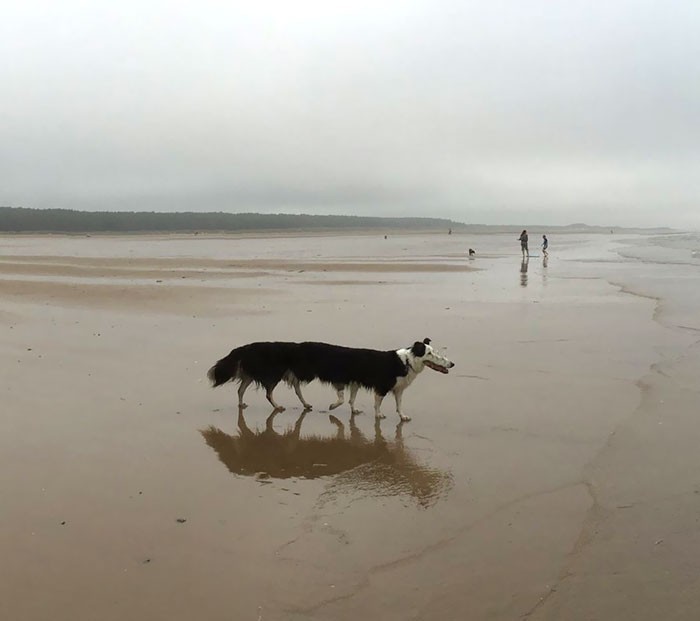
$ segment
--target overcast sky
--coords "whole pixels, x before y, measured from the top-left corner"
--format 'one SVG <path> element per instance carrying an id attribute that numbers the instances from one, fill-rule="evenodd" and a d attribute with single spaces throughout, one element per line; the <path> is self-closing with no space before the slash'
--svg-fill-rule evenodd
<path id="1" fill-rule="evenodd" d="M 659 225 L 700 228 L 700 0 L 617 0 L 309 1 L 304 0 L 225 2 L 54 0 L 47 2 L 0 0 L 0 205 L 108 210 L 208 210 L 436 216 L 481 223 Z"/>

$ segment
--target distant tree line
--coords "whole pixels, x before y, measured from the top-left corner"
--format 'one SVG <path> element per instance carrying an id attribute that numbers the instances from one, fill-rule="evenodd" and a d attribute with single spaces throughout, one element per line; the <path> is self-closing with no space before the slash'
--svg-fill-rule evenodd
<path id="1" fill-rule="evenodd" d="M 104 212 L 61 209 L 39 209 L 12 207 L 0 207 L 0 231 L 5 232 L 167 232 L 192 232 L 273 230 L 396 229 L 414 230 L 423 229 L 445 229 L 464 226 L 451 220 L 436 218 L 405 217 L 397 218 L 335 215 L 277 214 L 206 212 Z"/>

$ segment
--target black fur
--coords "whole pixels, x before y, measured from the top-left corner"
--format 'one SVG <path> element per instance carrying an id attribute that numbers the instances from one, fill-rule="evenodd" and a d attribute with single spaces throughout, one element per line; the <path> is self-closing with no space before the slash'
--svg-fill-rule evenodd
<path id="1" fill-rule="evenodd" d="M 272 342 L 260 342 L 250 344 L 234 349 L 224 358 L 220 360 L 209 370 L 208 375 L 214 387 L 218 386 L 230 380 L 248 378 L 252 379 L 255 383 L 268 389 L 274 388 L 283 378 L 297 358 L 297 343 Z"/>
<path id="2" fill-rule="evenodd" d="M 411 349 L 412 353 L 417 357 L 421 357 L 425 355 L 426 349 L 426 344 L 423 342 L 416 341 L 413 345 Z"/>
<path id="3" fill-rule="evenodd" d="M 250 380 L 270 391 L 282 380 L 291 381 L 290 374 L 302 384 L 317 380 L 340 388 L 354 383 L 384 396 L 393 388 L 398 377 L 407 375 L 408 370 L 395 351 L 383 351 L 346 347 L 316 342 L 291 343 L 287 342 L 256 342 L 235 349 L 215 364 L 207 374 L 214 387 L 218 386 L 230 380 Z M 421 356 L 425 354 L 425 345 L 417 341 L 413 346 L 414 354 Z"/>
<path id="4" fill-rule="evenodd" d="M 296 367 L 291 370 L 302 382 L 307 383 L 315 379 L 339 387 L 355 383 L 364 388 L 372 390 L 384 397 L 395 385 L 397 377 L 407 375 L 408 370 L 395 351 L 383 351 L 353 348 L 314 342 L 305 342 L 298 345 L 300 356 Z"/>

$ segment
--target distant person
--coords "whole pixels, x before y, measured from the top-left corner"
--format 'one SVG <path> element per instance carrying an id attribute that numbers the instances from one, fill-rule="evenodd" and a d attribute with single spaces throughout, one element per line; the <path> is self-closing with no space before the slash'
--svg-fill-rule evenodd
<path id="1" fill-rule="evenodd" d="M 448 230 L 448 235 L 451 235 L 452 234 L 452 230 L 450 227 Z"/>
<path id="2" fill-rule="evenodd" d="M 527 256 L 529 259 L 528 236 L 527 230 L 524 229 L 520 235 L 519 240 L 521 243 L 521 249 L 523 257 Z"/>
<path id="3" fill-rule="evenodd" d="M 471 248 L 469 248 L 469 256 L 472 257 L 475 255 L 475 250 L 474 250 Z"/>
<path id="4" fill-rule="evenodd" d="M 542 250 L 544 258 L 548 257 L 548 240 L 546 236 L 547 235 L 543 235 Z"/>

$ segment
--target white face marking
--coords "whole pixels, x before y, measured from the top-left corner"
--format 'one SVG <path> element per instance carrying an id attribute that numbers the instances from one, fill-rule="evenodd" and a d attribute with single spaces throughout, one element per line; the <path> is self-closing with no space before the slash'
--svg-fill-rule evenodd
<path id="1" fill-rule="evenodd" d="M 411 349 L 405 349 L 397 350 L 397 353 L 402 361 L 408 365 L 408 375 L 404 378 L 408 384 L 414 379 L 415 375 L 423 370 L 424 366 L 428 366 L 434 370 L 447 374 L 449 368 L 453 367 L 454 363 L 445 357 L 437 353 L 432 346 L 425 344 L 425 352 L 423 356 L 416 356 Z"/>
<path id="2" fill-rule="evenodd" d="M 454 367 L 454 363 L 445 357 L 438 354 L 430 345 L 426 345 L 426 352 L 422 359 L 424 363 L 427 362 L 443 369 L 447 372 L 447 369 Z"/>

